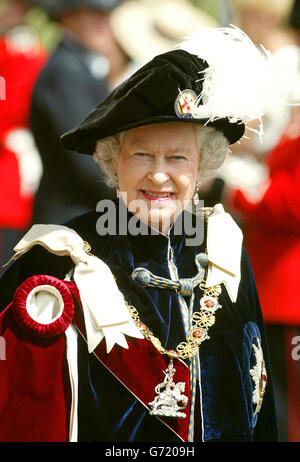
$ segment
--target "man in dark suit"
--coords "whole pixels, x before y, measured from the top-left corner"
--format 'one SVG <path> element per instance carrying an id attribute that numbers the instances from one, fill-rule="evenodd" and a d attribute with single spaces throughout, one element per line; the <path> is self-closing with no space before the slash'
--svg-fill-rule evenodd
<path id="1" fill-rule="evenodd" d="M 97 202 L 104 198 L 115 198 L 115 193 L 107 187 L 101 179 L 99 168 L 93 160 L 79 154 L 64 149 L 60 142 L 60 135 L 81 121 L 95 105 L 101 102 L 108 95 L 109 55 L 110 43 L 113 39 L 109 23 L 109 12 L 119 4 L 118 0 L 60 0 L 52 5 L 51 14 L 62 28 L 63 38 L 39 76 L 33 94 L 31 109 L 31 127 L 42 158 L 44 169 L 43 177 L 35 200 L 34 222 L 45 223 L 53 222 L 60 223 L 75 215 L 96 207 Z"/>

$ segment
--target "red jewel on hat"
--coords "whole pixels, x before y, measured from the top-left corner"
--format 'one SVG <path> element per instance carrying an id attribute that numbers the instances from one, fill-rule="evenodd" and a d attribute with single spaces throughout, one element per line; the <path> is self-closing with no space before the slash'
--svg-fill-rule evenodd
<path id="1" fill-rule="evenodd" d="M 181 103 L 181 107 L 182 111 L 190 111 L 191 107 L 190 109 L 189 100 L 188 102 L 187 98 L 183 98 L 183 101 Z"/>
<path id="2" fill-rule="evenodd" d="M 188 118 L 192 117 L 192 109 L 195 104 L 197 97 L 196 93 L 192 90 L 190 89 L 186 89 L 184 90 L 179 92 L 174 105 L 176 115 L 181 118 Z"/>

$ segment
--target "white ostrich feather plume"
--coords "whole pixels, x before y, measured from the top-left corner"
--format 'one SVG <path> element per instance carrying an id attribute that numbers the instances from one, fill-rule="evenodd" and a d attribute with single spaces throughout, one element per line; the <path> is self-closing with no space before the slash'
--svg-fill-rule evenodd
<path id="1" fill-rule="evenodd" d="M 206 60 L 209 66 L 205 71 L 199 73 L 199 79 L 203 81 L 203 91 L 198 96 L 192 112 L 193 117 L 206 118 L 212 121 L 227 117 L 232 124 L 241 121 L 246 124 L 257 119 L 261 120 L 262 116 L 275 105 L 285 103 L 287 94 L 291 92 L 291 85 L 287 85 L 287 79 L 279 79 L 279 74 L 271 53 L 262 46 L 257 47 L 245 33 L 235 26 L 221 28 L 214 28 L 204 27 L 186 38 L 177 47 Z M 259 133 L 262 134 L 262 122 Z"/>

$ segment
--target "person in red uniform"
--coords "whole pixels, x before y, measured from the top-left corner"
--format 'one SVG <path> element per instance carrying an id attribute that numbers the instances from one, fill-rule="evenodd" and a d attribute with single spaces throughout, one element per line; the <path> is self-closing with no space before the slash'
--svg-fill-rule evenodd
<path id="1" fill-rule="evenodd" d="M 299 108 L 297 108 L 292 121 L 288 125 L 282 137 L 268 157 L 267 162 L 269 170 L 268 186 L 263 196 L 256 202 L 251 201 L 246 192 L 238 188 L 231 193 L 231 203 L 235 210 L 241 213 L 244 225 L 245 246 L 250 255 L 261 302 L 264 320 L 268 326 L 271 354 L 274 376 L 277 372 L 278 384 L 277 388 L 279 407 L 287 420 L 287 440 L 292 441 L 300 441 L 300 419 L 299 415 L 300 403 L 300 359 L 299 355 L 300 331 L 300 303 L 297 293 L 300 286 L 300 161 L 299 153 L 300 149 L 300 123 Z"/>
<path id="2" fill-rule="evenodd" d="M 29 122 L 29 110 L 33 86 L 42 67 L 46 63 L 47 56 L 38 39 L 29 27 L 25 25 L 24 17 L 30 6 L 30 2 L 20 0 L 8 2 L 1 15 L 0 40 L 0 71 L 1 81 L 0 108 L 1 112 L 0 127 L 0 263 L 4 264 L 6 257 L 6 249 L 11 247 L 12 241 L 16 242 L 19 238 L 18 232 L 23 232 L 31 223 L 34 196 L 41 174 L 41 162 L 30 131 L 28 127 Z"/>

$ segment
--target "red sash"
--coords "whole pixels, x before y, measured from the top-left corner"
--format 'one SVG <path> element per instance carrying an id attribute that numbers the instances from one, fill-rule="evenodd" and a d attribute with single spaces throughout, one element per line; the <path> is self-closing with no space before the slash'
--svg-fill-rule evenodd
<path id="1" fill-rule="evenodd" d="M 148 403 L 152 401 L 155 397 L 155 386 L 164 381 L 164 373 L 169 363 L 169 359 L 158 352 L 151 342 L 145 339 L 138 339 L 130 337 L 126 337 L 129 348 L 127 350 L 116 344 L 108 354 L 106 351 L 106 343 L 104 338 L 93 352 L 99 361 L 142 403 L 145 407 L 149 409 Z M 175 418 L 159 417 L 159 419 L 181 438 L 183 441 L 187 441 L 188 436 L 189 416 L 189 403 L 184 411 L 187 417 L 183 418 Z M 174 377 L 174 382 L 185 382 L 185 395 L 190 397 L 189 372 L 189 367 L 183 362 L 175 358 L 173 362 L 176 371 Z M 79 332 L 86 341 L 86 335 L 82 309 L 76 309 L 73 322 Z"/>

